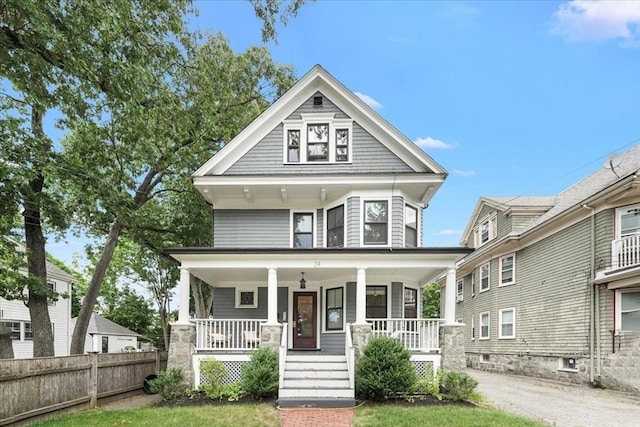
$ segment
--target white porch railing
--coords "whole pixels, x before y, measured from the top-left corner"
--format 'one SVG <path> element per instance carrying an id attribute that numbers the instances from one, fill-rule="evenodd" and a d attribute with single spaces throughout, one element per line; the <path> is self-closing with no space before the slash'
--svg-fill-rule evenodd
<path id="1" fill-rule="evenodd" d="M 200 351 L 207 350 L 248 350 L 255 349 L 260 347 L 260 338 L 261 324 L 266 322 L 266 320 L 251 320 L 219 319 L 194 319 L 196 326 L 196 350 Z"/>
<path id="2" fill-rule="evenodd" d="M 372 325 L 373 336 L 386 336 L 399 339 L 408 350 L 430 352 L 439 352 L 439 327 L 442 319 L 367 319 Z"/>
<path id="3" fill-rule="evenodd" d="M 287 335 L 288 327 L 287 323 L 282 323 L 281 341 L 279 351 L 279 387 L 280 389 L 284 388 L 284 377 L 286 361 L 288 343 L 288 339 Z"/>
<path id="4" fill-rule="evenodd" d="M 351 389 L 354 389 L 355 369 L 355 350 L 353 346 L 351 330 L 351 324 L 347 323 L 345 326 L 345 355 L 347 364 L 349 380 L 349 385 Z"/>
<path id="5" fill-rule="evenodd" d="M 638 234 L 615 240 L 612 241 L 612 268 L 616 269 L 640 265 L 640 234 Z"/>

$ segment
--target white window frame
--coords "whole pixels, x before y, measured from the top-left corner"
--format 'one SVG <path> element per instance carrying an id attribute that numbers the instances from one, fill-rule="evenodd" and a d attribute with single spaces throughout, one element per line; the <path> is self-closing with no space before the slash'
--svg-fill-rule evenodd
<path id="1" fill-rule="evenodd" d="M 575 357 L 559 357 L 558 369 L 559 371 L 572 372 L 578 372 L 578 367 L 577 358 Z M 570 361 L 572 359 L 575 367 L 573 368 L 569 367 Z"/>
<path id="2" fill-rule="evenodd" d="M 472 297 L 474 297 L 476 293 L 475 276 L 475 268 L 471 273 L 471 281 Z"/>
<path id="3" fill-rule="evenodd" d="M 56 292 L 56 283 L 52 281 L 47 281 L 47 285 L 48 289 L 54 291 L 52 292 Z M 47 297 L 47 302 L 49 306 L 54 306 L 56 305 L 56 301 L 49 297 Z"/>
<path id="4" fill-rule="evenodd" d="M 499 314 L 498 333 L 498 339 L 516 339 L 516 307 L 508 307 L 510 308 L 499 309 L 498 314 Z M 502 326 L 506 324 L 503 323 L 503 313 L 511 311 L 513 313 L 512 330 L 512 335 L 503 335 Z"/>
<path id="5" fill-rule="evenodd" d="M 235 288 L 235 308 L 242 308 L 240 309 L 249 308 L 258 308 L 258 288 Z M 253 300 L 253 304 L 241 304 L 241 293 L 245 292 L 253 292 L 254 296 Z"/>
<path id="6" fill-rule="evenodd" d="M 471 318 L 471 341 L 475 341 L 475 315 L 472 315 Z"/>
<path id="7" fill-rule="evenodd" d="M 313 220 L 312 229 L 312 248 L 316 248 L 317 230 L 317 209 L 313 209 L 309 209 L 299 210 L 290 210 L 290 221 L 289 219 L 290 227 L 290 247 L 294 249 L 294 235 L 295 237 L 294 228 L 294 214 L 312 214 L 312 222 Z"/>
<path id="8" fill-rule="evenodd" d="M 392 245 L 392 225 L 393 219 L 392 210 L 392 201 L 390 197 L 360 196 L 360 247 L 388 247 Z M 366 203 L 370 203 L 371 202 L 387 202 L 387 242 L 384 244 L 365 244 L 364 240 L 365 214 L 366 216 L 365 207 Z"/>
<path id="9" fill-rule="evenodd" d="M 478 267 L 479 273 L 479 293 L 482 293 L 490 290 L 490 282 L 491 274 L 490 270 L 491 268 L 490 261 L 484 263 Z M 482 287 L 483 283 L 483 267 L 487 266 L 487 287 L 485 288 Z"/>
<path id="10" fill-rule="evenodd" d="M 490 340 L 490 327 L 491 323 L 490 316 L 490 311 L 486 311 L 484 312 L 479 313 L 479 325 L 480 329 L 479 336 L 479 340 Z M 483 337 L 483 324 L 482 320 L 485 315 L 487 316 L 487 335 Z"/>
<path id="11" fill-rule="evenodd" d="M 456 280 L 456 302 L 462 302 L 464 298 L 464 280 L 463 278 Z"/>
<path id="12" fill-rule="evenodd" d="M 631 289 L 621 289 L 616 291 L 615 296 L 615 331 L 627 331 L 638 332 L 631 330 L 622 330 L 622 294 L 627 293 L 640 293 L 640 288 L 633 288 Z"/>
<path id="13" fill-rule="evenodd" d="M 481 247 L 483 245 L 488 243 L 497 237 L 497 212 L 494 212 L 484 216 L 478 223 L 478 224 L 474 229 L 473 235 L 474 237 L 474 247 L 477 248 Z M 488 230 L 488 238 L 486 241 L 482 241 L 482 229 L 485 224 L 487 224 Z"/>
<path id="14" fill-rule="evenodd" d="M 635 204 L 617 208 L 616 210 L 615 217 L 616 221 L 615 222 L 615 235 L 616 239 L 622 239 L 622 215 L 630 211 L 635 210 L 640 210 L 640 204 Z"/>
<path id="15" fill-rule="evenodd" d="M 516 283 L 516 253 L 510 253 L 499 258 L 499 275 L 498 286 L 505 286 L 512 285 Z M 512 277 L 511 281 L 507 282 L 503 282 L 503 260 L 511 257 L 513 258 L 512 267 Z"/>
<path id="16" fill-rule="evenodd" d="M 302 119 L 291 119 L 283 121 L 283 163 L 289 165 L 312 164 L 351 164 L 353 160 L 353 120 L 349 118 L 335 118 L 335 113 L 305 113 L 300 115 Z M 310 161 L 307 159 L 308 151 L 307 139 L 308 125 L 315 124 L 328 124 L 329 129 L 328 152 L 328 159 L 325 161 Z M 346 129 L 349 135 L 348 146 L 348 161 L 336 161 L 336 131 L 340 129 Z M 299 162 L 290 162 L 288 159 L 288 143 L 287 138 L 289 130 L 299 130 L 300 134 L 299 151 Z"/>
<path id="17" fill-rule="evenodd" d="M 338 207 L 341 206 L 343 207 L 343 244 L 342 248 L 347 247 L 347 200 L 343 200 L 335 204 L 323 208 L 323 218 L 324 222 L 323 227 L 323 243 L 324 247 L 328 247 L 328 211 L 329 211 Z"/>
<path id="18" fill-rule="evenodd" d="M 322 315 L 323 319 L 322 324 L 322 333 L 326 333 L 330 334 L 335 333 L 344 333 L 344 330 L 346 322 L 346 286 L 343 285 L 339 286 L 327 286 L 322 289 L 322 306 L 323 310 Z M 328 318 L 326 318 L 327 308 L 327 291 L 342 288 L 342 328 L 340 329 L 331 330 L 327 329 Z"/>
<path id="19" fill-rule="evenodd" d="M 416 210 L 416 247 L 421 247 L 420 234 L 421 215 L 422 213 L 421 209 L 415 205 L 405 202 L 403 208 L 403 232 L 402 241 L 404 247 L 412 247 L 406 245 L 406 227 L 407 229 L 406 220 L 406 211 L 407 207 Z"/>

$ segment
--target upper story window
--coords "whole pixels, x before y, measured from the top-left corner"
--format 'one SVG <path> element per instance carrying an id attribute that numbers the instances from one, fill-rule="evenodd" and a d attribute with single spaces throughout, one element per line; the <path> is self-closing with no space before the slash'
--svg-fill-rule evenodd
<path id="1" fill-rule="evenodd" d="M 417 209 L 409 205 L 405 205 L 405 247 L 417 247 L 418 225 L 418 218 Z"/>
<path id="2" fill-rule="evenodd" d="M 388 201 L 364 201 L 364 220 L 363 241 L 364 245 L 387 245 L 388 241 Z"/>
<path id="3" fill-rule="evenodd" d="M 515 254 L 511 254 L 504 256 L 499 259 L 499 271 L 500 275 L 499 280 L 499 286 L 509 285 L 515 283 Z"/>
<path id="4" fill-rule="evenodd" d="M 635 235 L 640 234 L 640 205 L 635 205 L 617 209 L 618 222 L 617 233 L 619 238 L 623 238 Z"/>
<path id="5" fill-rule="evenodd" d="M 490 286 L 490 264 L 491 263 L 487 262 L 480 267 L 480 288 L 479 292 L 483 292 L 484 291 L 489 290 Z"/>
<path id="6" fill-rule="evenodd" d="M 48 281 L 47 286 L 48 290 L 53 293 L 54 292 L 56 291 L 55 283 L 49 282 Z M 47 301 L 49 306 L 52 306 L 56 304 L 55 300 L 53 298 L 49 297 L 48 296 Z"/>
<path id="7" fill-rule="evenodd" d="M 352 133 L 353 121 L 349 119 L 334 119 L 335 113 L 307 113 L 301 115 L 302 119 L 284 120 L 284 144 L 285 150 L 284 161 L 288 164 L 311 163 L 346 163 L 351 161 L 352 155 Z"/>
<path id="8" fill-rule="evenodd" d="M 293 235 L 293 248 L 313 248 L 313 213 L 309 212 L 295 212 L 292 217 L 293 225 L 292 223 Z"/>
<path id="9" fill-rule="evenodd" d="M 456 301 L 458 302 L 463 301 L 463 297 L 464 281 L 463 279 L 459 279 L 457 282 L 457 292 Z"/>
<path id="10" fill-rule="evenodd" d="M 497 215 L 495 212 L 491 214 L 484 217 L 474 229 L 474 247 L 478 248 L 479 247 L 493 239 L 497 236 Z"/>
<path id="11" fill-rule="evenodd" d="M 327 210 L 327 247 L 344 247 L 344 205 L 340 205 L 331 209 Z"/>

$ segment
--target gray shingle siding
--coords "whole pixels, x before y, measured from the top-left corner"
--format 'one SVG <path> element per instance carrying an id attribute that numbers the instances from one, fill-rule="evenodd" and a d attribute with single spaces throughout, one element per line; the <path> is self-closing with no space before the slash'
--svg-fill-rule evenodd
<path id="1" fill-rule="evenodd" d="M 612 267 L 612 258 L 611 256 L 612 246 L 611 242 L 615 239 L 615 232 L 614 225 L 615 209 L 609 209 L 596 214 L 595 223 L 595 264 L 596 272 Z"/>
<path id="2" fill-rule="evenodd" d="M 511 233 L 512 229 L 512 216 L 507 216 L 501 211 L 497 211 L 497 219 L 496 217 L 497 225 L 497 234 L 496 238 L 501 238 Z"/>
<path id="3" fill-rule="evenodd" d="M 280 209 L 278 210 L 214 210 L 214 246 L 220 248 L 228 247 L 239 248 L 251 248 L 262 247 L 285 248 L 290 247 L 290 210 Z"/>
<path id="4" fill-rule="evenodd" d="M 403 238 L 404 232 L 404 198 L 401 196 L 393 196 L 392 201 L 392 230 L 391 228 L 392 236 L 392 247 L 404 247 L 404 242 Z"/>
<path id="5" fill-rule="evenodd" d="M 292 114 L 287 117 L 287 120 L 297 119 L 301 119 L 301 114 L 316 113 L 335 113 L 335 118 L 348 118 L 350 117 L 334 104 L 320 92 L 318 91 L 297 108 Z M 322 95 L 323 99 L 322 106 L 314 106 L 314 97 Z"/>
<path id="6" fill-rule="evenodd" d="M 267 319 L 267 287 L 258 287 L 258 306 L 255 308 L 245 308 L 239 309 L 235 308 L 235 287 L 213 287 L 213 294 L 212 315 L 214 319 Z M 279 298 L 281 296 L 279 288 Z"/>
<path id="7" fill-rule="evenodd" d="M 335 352 L 343 354 L 345 350 L 345 333 L 321 333 L 320 338 L 320 348 L 324 351 Z"/>
<path id="8" fill-rule="evenodd" d="M 317 209 L 316 216 L 316 222 L 315 226 L 316 232 L 316 247 L 324 247 L 324 228 L 325 228 L 323 216 L 323 209 Z"/>
<path id="9" fill-rule="evenodd" d="M 518 232 L 523 230 L 537 218 L 541 215 L 515 215 L 511 217 L 512 231 Z"/>
<path id="10" fill-rule="evenodd" d="M 354 323 L 356 319 L 356 282 L 347 282 L 346 287 L 346 315 L 345 313 L 347 323 Z"/>
<path id="11" fill-rule="evenodd" d="M 351 197 L 347 199 L 346 208 L 346 213 L 347 238 L 346 247 L 360 247 L 360 197 Z"/>

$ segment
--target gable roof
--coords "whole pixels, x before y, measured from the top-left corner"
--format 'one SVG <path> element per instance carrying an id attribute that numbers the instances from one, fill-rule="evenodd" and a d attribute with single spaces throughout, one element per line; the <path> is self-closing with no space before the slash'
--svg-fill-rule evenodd
<path id="1" fill-rule="evenodd" d="M 94 312 L 91 315 L 87 331 L 88 334 L 113 335 L 142 337 L 143 336 L 103 317 L 99 314 Z M 70 319 L 74 328 L 78 317 Z"/>
<path id="2" fill-rule="evenodd" d="M 446 170 L 376 112 L 319 65 L 316 65 L 284 94 L 194 173 L 193 177 L 222 174 L 227 170 L 306 100 L 319 91 L 329 98 L 332 102 L 417 172 L 431 172 L 446 175 Z"/>

